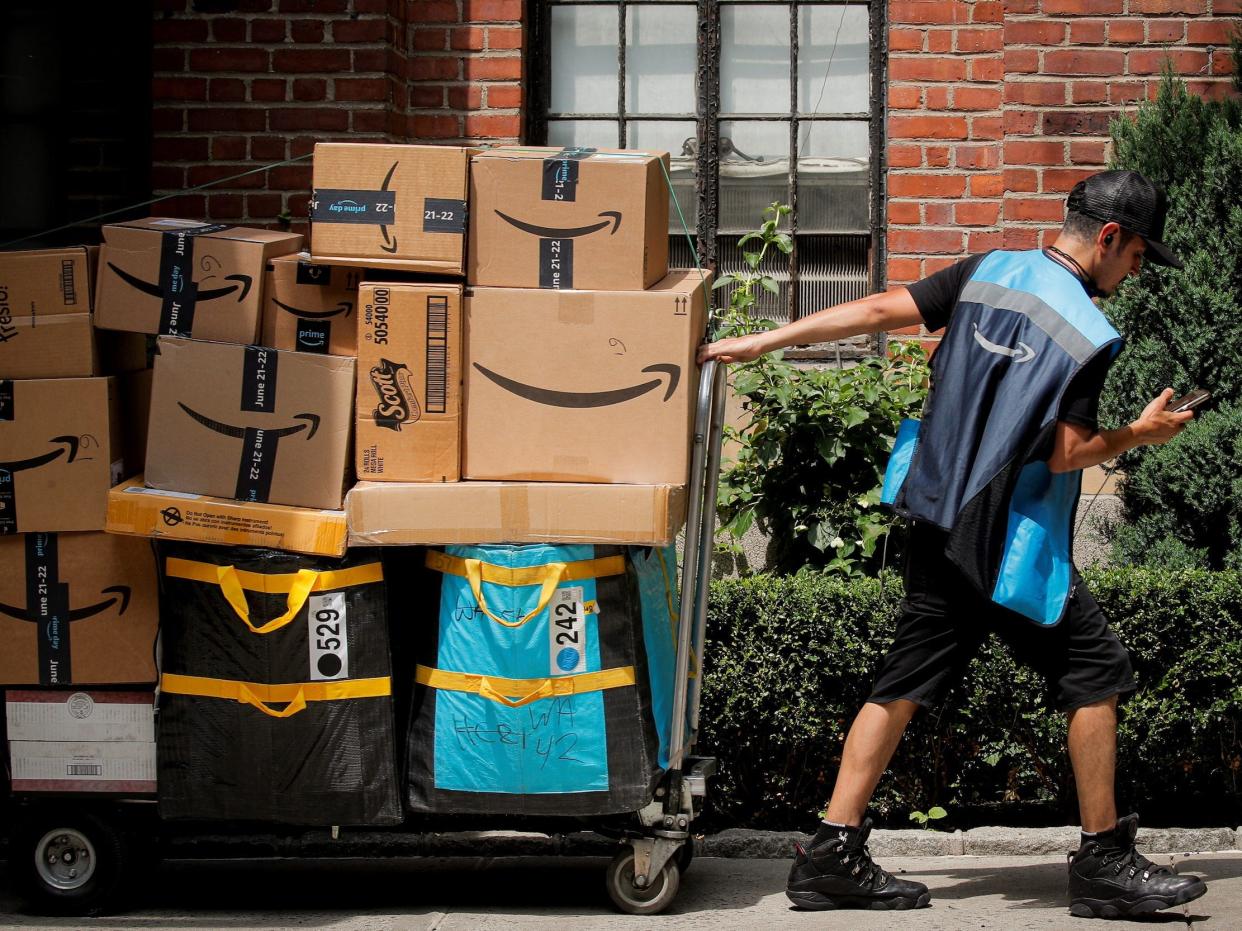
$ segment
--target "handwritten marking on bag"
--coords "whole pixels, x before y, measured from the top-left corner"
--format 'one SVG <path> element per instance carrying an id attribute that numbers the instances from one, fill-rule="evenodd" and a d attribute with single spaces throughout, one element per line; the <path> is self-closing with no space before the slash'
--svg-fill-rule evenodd
<path id="1" fill-rule="evenodd" d="M 517 709 L 524 714 L 515 715 L 515 723 L 487 721 L 477 721 L 468 716 L 454 714 L 453 727 L 461 751 L 469 751 L 484 746 L 501 745 L 515 748 L 520 755 L 529 756 L 539 761 L 541 769 L 553 760 L 583 764 L 587 762 L 572 755 L 580 739 L 576 731 L 561 729 L 574 727 L 575 710 L 572 696 L 542 700 L 529 708 Z M 539 711 L 536 706 L 545 706 Z"/>

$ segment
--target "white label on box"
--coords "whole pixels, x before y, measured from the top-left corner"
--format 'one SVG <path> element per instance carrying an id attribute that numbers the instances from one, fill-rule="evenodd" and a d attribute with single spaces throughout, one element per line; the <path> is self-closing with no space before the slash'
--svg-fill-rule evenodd
<path id="1" fill-rule="evenodd" d="M 127 783 L 134 791 L 154 791 L 156 776 L 156 744 L 152 742 L 65 742 L 12 740 L 10 744 L 13 789 L 23 791 L 53 788 L 56 783 L 73 782 Z"/>
<path id="2" fill-rule="evenodd" d="M 555 591 L 549 605 L 549 651 L 550 673 L 557 676 L 584 672 L 586 668 L 586 633 L 584 591 L 583 586 L 562 587 Z"/>
<path id="3" fill-rule="evenodd" d="M 152 220 L 152 226 L 162 226 L 178 228 L 190 228 L 204 225 L 201 221 L 169 218 Z"/>
<path id="4" fill-rule="evenodd" d="M 177 492 L 137 486 L 126 488 L 124 493 L 151 495 L 190 500 L 197 500 L 203 496 L 197 494 Z"/>
<path id="5" fill-rule="evenodd" d="M 21 700 L 20 693 L 10 692 L 5 706 L 9 739 L 15 741 L 115 741 L 126 742 L 154 740 L 154 697 L 144 694 L 141 701 L 120 701 L 115 693 L 78 691 L 57 700 Z M 41 697 L 52 698 L 52 693 L 42 693 Z"/>
<path id="6" fill-rule="evenodd" d="M 344 592 L 331 592 L 309 596 L 307 619 L 310 656 L 310 679 L 314 681 L 344 679 L 349 677 L 348 660 L 347 612 Z"/>

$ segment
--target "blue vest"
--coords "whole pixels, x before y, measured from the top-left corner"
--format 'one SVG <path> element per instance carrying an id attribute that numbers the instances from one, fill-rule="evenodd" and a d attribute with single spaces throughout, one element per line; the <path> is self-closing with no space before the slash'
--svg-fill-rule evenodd
<path id="1" fill-rule="evenodd" d="M 1036 452 L 1050 442 L 1064 391 L 1084 365 L 1102 351 L 1114 359 L 1123 342 L 1071 273 L 1038 250 L 989 253 L 964 286 L 932 363 L 932 386 L 920 421 L 903 421 L 885 476 L 881 500 L 904 515 L 950 531 L 946 554 L 985 596 L 1042 625 L 1060 621 L 1070 596 L 1072 579 L 1072 525 L 1080 490 L 1081 471 L 1053 474 Z"/>

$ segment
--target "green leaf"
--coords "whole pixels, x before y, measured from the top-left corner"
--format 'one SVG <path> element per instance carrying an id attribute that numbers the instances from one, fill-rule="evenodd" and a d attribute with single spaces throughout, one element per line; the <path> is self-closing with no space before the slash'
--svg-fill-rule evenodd
<path id="1" fill-rule="evenodd" d="M 943 807 L 937 806 L 933 806 L 927 813 L 928 819 L 937 820 L 947 817 L 947 812 Z"/>
<path id="2" fill-rule="evenodd" d="M 727 287 L 736 283 L 736 279 L 733 275 L 727 274 L 718 278 L 712 285 L 712 290 L 718 290 L 722 288 Z"/>
<path id="3" fill-rule="evenodd" d="M 920 811 L 912 811 L 909 816 L 909 820 L 913 821 L 920 824 L 925 824 L 928 820 L 928 815 Z"/>
<path id="4" fill-rule="evenodd" d="M 755 252 L 743 252 L 743 257 L 747 264 L 752 269 L 757 269 L 762 254 Z"/>
<path id="5" fill-rule="evenodd" d="M 765 276 L 760 279 L 760 283 L 763 288 L 771 294 L 779 296 L 781 290 L 775 280 L 770 277 Z"/>

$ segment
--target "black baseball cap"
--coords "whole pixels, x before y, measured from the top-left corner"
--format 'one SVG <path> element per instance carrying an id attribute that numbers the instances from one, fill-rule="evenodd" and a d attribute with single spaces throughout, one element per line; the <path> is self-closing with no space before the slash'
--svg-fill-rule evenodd
<path id="1" fill-rule="evenodd" d="M 1115 222 L 1124 229 L 1142 237 L 1148 246 L 1144 257 L 1157 264 L 1179 269 L 1183 267 L 1181 262 L 1171 250 L 1161 242 L 1167 210 L 1167 198 L 1164 191 L 1138 172 L 1129 170 L 1111 170 L 1095 174 L 1077 183 L 1071 191 L 1067 201 L 1066 209 L 1103 222 Z"/>

